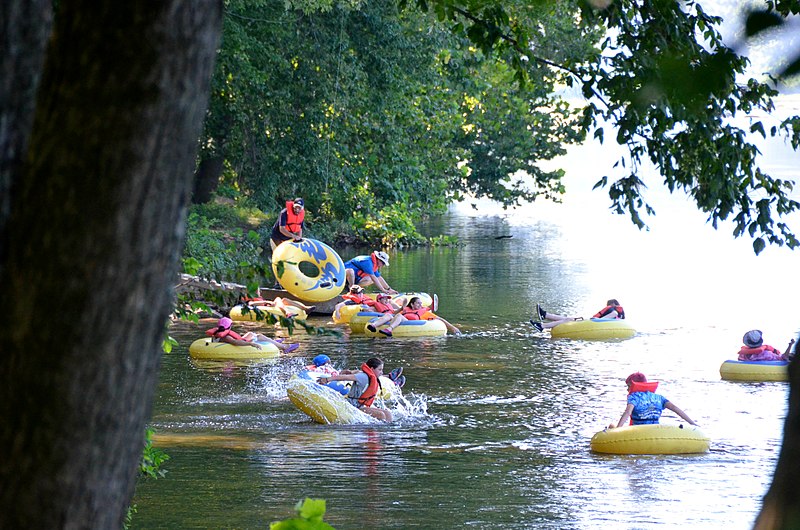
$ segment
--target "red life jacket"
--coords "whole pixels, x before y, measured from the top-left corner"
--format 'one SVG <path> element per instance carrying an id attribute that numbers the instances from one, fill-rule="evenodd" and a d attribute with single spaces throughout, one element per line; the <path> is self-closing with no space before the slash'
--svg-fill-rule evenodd
<path id="1" fill-rule="evenodd" d="M 749 348 L 745 346 L 742 346 L 738 353 L 739 357 L 739 360 L 749 360 L 753 357 L 758 356 L 765 352 L 770 352 L 774 354 L 780 358 L 782 358 L 782 353 L 773 347 L 769 345 L 763 345 L 756 348 Z M 755 359 L 758 360 L 765 360 L 763 359 Z"/>
<path id="2" fill-rule="evenodd" d="M 658 382 L 640 382 L 632 381 L 631 385 L 628 393 L 629 395 L 636 392 L 655 392 L 658 386 Z M 633 421 L 632 416 L 629 421 L 629 425 L 633 425 Z"/>
<path id="3" fill-rule="evenodd" d="M 659 383 L 657 382 L 632 382 L 628 394 L 638 392 L 655 392 Z"/>
<path id="4" fill-rule="evenodd" d="M 372 300 L 363 294 L 348 294 L 341 295 L 343 299 L 351 301 L 357 304 L 363 304 L 367 303 L 366 300 Z"/>
<path id="5" fill-rule="evenodd" d="M 375 309 L 376 312 L 385 313 L 389 313 L 394 311 L 394 308 L 390 305 L 379 302 L 377 300 L 373 300 L 369 298 L 366 298 L 363 303 Z"/>
<path id="6" fill-rule="evenodd" d="M 361 369 L 368 377 L 368 386 L 356 400 L 363 406 L 371 406 L 375 399 L 380 388 L 380 381 L 371 367 L 370 367 L 365 363 L 361 365 Z"/>
<path id="7" fill-rule="evenodd" d="M 296 215 L 293 210 L 294 201 L 287 201 L 286 204 L 287 221 L 286 228 L 291 232 L 296 233 L 301 230 L 303 221 L 304 221 L 305 209 L 301 209 L 300 213 Z"/>
<path id="8" fill-rule="evenodd" d="M 411 309 L 411 308 L 407 306 L 403 308 L 402 315 L 408 320 L 428 320 L 432 319 L 427 314 L 433 315 L 428 308 L 424 307 L 416 310 Z"/>
<path id="9" fill-rule="evenodd" d="M 218 327 L 217 327 L 206 330 L 205 334 L 218 340 L 228 336 L 236 340 L 245 340 L 239 334 L 229 329 L 221 331 L 220 332 Z"/>
<path id="10" fill-rule="evenodd" d="M 625 319 L 624 310 L 622 306 L 616 305 L 618 306 L 607 306 L 595 314 L 592 318 L 606 318 L 604 317 L 614 311 L 618 312 L 617 313 L 616 319 Z"/>

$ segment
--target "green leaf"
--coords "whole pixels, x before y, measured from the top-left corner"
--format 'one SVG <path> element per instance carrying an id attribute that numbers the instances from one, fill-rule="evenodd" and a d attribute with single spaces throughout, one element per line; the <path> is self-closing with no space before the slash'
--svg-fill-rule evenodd
<path id="1" fill-rule="evenodd" d="M 316 499 L 306 498 L 298 508 L 298 512 L 301 517 L 310 520 L 322 520 L 323 517 L 326 511 L 326 501 L 323 499 Z"/>
<path id="2" fill-rule="evenodd" d="M 764 238 L 758 238 L 753 241 L 753 248 L 756 255 L 760 254 L 763 250 L 765 247 L 765 243 L 763 239 Z"/>

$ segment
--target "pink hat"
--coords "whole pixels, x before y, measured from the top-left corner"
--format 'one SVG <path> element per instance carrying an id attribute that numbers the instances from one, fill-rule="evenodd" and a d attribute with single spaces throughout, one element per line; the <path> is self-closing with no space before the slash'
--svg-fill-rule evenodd
<path id="1" fill-rule="evenodd" d="M 223 328 L 226 329 L 230 328 L 232 325 L 232 321 L 230 318 L 226 317 L 221 317 L 218 322 L 218 326 Z"/>

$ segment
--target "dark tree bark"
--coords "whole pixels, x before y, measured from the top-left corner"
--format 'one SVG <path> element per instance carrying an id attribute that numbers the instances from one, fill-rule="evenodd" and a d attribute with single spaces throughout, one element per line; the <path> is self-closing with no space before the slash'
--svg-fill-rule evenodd
<path id="1" fill-rule="evenodd" d="M 40 79 L 46 43 L 52 26 L 52 0 L 7 0 L 0 10 L 0 234 L 2 234 L 11 210 L 11 184 L 13 175 L 18 174 L 29 136 L 33 119 L 34 97 Z M 0 243 L 0 273 L 4 263 L 5 245 Z"/>
<path id="2" fill-rule="evenodd" d="M 7 214 L 0 218 L 0 286 L 8 325 L 0 326 L 0 448 L 0 528 L 120 528 L 134 488 L 146 421 L 149 417 L 166 322 L 172 299 L 170 288 L 177 272 L 197 142 L 208 98 L 209 80 L 220 31 L 221 4 L 219 0 L 104 1 L 60 0 L 48 47 L 29 135 L 23 128 L 16 132 L 29 138 L 5 138 L 9 118 L 25 124 L 35 103 L 27 88 L 38 78 L 36 58 L 42 35 L 23 32 L 3 36 L 13 49 L 2 50 L 4 73 L 9 62 L 26 83 L 2 88 L 2 171 L 8 199 Z M 27 28 L 36 28 L 48 19 L 26 0 L 9 0 L 2 7 L 10 14 L 2 29 L 28 15 Z M 19 165 L 16 150 L 27 145 Z"/>
<path id="3" fill-rule="evenodd" d="M 789 370 L 790 383 L 789 402 L 789 407 L 784 425 L 784 432 L 781 450 L 770 488 L 765 497 L 761 512 L 756 522 L 755 529 L 759 530 L 800 529 L 800 491 L 798 479 L 800 472 L 800 360 L 790 363 Z M 796 344 L 795 349 L 796 355 L 800 346 Z"/>
<path id="4" fill-rule="evenodd" d="M 213 157 L 201 160 L 196 171 L 194 181 L 194 188 L 192 196 L 192 204 L 203 204 L 209 201 L 213 192 L 215 191 L 219 184 L 219 180 L 222 174 L 223 168 L 223 158 L 220 156 L 213 156 Z"/>

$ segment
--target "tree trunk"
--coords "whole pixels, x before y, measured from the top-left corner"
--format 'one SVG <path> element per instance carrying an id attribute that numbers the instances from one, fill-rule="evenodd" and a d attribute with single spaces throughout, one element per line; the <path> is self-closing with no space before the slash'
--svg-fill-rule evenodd
<path id="1" fill-rule="evenodd" d="M 213 192 L 217 189 L 223 169 L 223 158 L 220 156 L 215 156 L 211 158 L 201 160 L 196 171 L 194 181 L 194 188 L 192 196 L 192 204 L 203 204 L 209 201 Z"/>
<path id="2" fill-rule="evenodd" d="M 45 47 L 52 25 L 52 0 L 6 0 L 0 13 L 0 237 L 3 233 L 11 210 L 11 190 L 12 176 L 19 173 L 33 121 L 34 95 L 38 86 L 44 57 Z M 0 239 L 0 274 L 4 265 L 4 255 L 7 248 Z"/>
<path id="3" fill-rule="evenodd" d="M 0 270 L 6 325 L 0 327 L 0 446 L 4 447 L 0 475 L 0 528 L 120 528 L 134 488 L 146 421 L 149 417 L 166 322 L 172 298 L 170 288 L 177 272 L 196 147 L 206 106 L 212 64 L 220 32 L 221 6 L 219 0 L 101 1 L 61 0 L 47 52 L 24 163 L 9 170 L 9 216 L 0 225 L 3 252 Z M 17 85 L 12 91 L 22 109 L 32 107 L 32 95 Z M 13 38 L 24 54 L 36 55 L 36 39 L 29 43 L 22 35 Z M 26 0 L 13 0 L 5 4 L 20 10 Z M 4 94 L 2 124 L 9 118 Z M 3 169 L 9 164 L 8 152 L 2 152 Z M 31 28 L 41 21 L 32 17 Z"/>
<path id="4" fill-rule="evenodd" d="M 756 522 L 755 530 L 764 530 L 796 529 L 800 528 L 800 490 L 798 486 L 798 477 L 800 477 L 800 368 L 799 361 L 793 361 L 789 367 L 790 386 L 789 397 L 789 407 L 784 425 L 784 432 L 781 450 L 770 488 L 765 497 L 761 512 Z M 797 355 L 800 345 L 795 345 L 795 355 Z"/>

